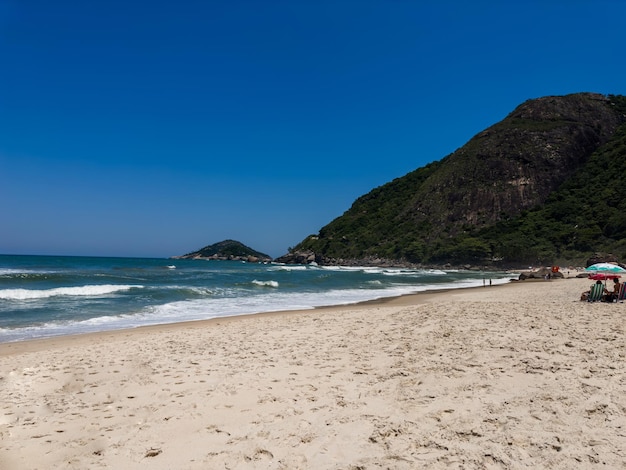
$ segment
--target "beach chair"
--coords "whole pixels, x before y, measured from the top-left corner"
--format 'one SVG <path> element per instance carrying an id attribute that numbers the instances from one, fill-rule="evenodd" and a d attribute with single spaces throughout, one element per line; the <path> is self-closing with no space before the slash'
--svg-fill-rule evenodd
<path id="1" fill-rule="evenodd" d="M 589 302 L 593 302 L 602 301 L 602 300 L 604 293 L 604 285 L 600 284 L 593 284 L 590 289 L 589 295 L 587 299 Z"/>
<path id="2" fill-rule="evenodd" d="M 624 302 L 626 299 L 626 283 L 622 283 L 617 297 L 616 300 L 618 302 Z"/>

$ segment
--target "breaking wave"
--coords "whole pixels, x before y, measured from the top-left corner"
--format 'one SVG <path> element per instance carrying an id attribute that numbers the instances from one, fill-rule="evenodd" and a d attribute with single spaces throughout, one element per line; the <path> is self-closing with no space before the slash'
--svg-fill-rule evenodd
<path id="1" fill-rule="evenodd" d="M 41 299 L 64 296 L 101 296 L 111 294 L 116 292 L 125 291 L 135 288 L 144 288 L 140 285 L 85 285 L 87 286 L 69 287 L 65 287 L 39 290 L 29 289 L 8 289 L 0 290 L 0 299 L 7 300 L 24 300 Z"/>

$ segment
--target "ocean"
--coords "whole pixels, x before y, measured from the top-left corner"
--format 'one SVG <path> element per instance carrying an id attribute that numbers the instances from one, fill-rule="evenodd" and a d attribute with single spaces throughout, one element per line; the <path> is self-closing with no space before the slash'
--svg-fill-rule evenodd
<path id="1" fill-rule="evenodd" d="M 327 267 L 308 265 L 259 264 L 236 261 L 48 256 L 28 256 L 0 255 L 0 343 L 58 336 L 240 315 L 348 304 L 435 289 L 460 288 L 505 283 L 512 277 L 512 273 L 449 270 L 425 270 L 364 267 Z"/>

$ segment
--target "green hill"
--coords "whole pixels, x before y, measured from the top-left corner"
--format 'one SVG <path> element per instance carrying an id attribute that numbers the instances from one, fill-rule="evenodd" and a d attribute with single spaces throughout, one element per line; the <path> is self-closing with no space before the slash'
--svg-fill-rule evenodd
<path id="1" fill-rule="evenodd" d="M 191 253 L 178 257 L 182 259 L 209 259 L 232 260 L 261 261 L 271 261 L 271 257 L 263 253 L 257 251 L 235 240 L 225 240 L 220 242 L 210 245 Z"/>
<path id="2" fill-rule="evenodd" d="M 626 259 L 626 97 L 588 93 L 546 97 L 524 102 L 503 120 L 473 137 L 468 143 L 450 155 L 373 190 L 355 201 L 348 211 L 291 249 L 289 254 L 276 260 L 287 262 L 302 258 L 301 254 L 312 253 L 319 264 L 329 264 L 398 262 L 431 265 L 454 264 L 506 265 L 568 263 L 579 263 L 598 251 L 606 251 Z"/>

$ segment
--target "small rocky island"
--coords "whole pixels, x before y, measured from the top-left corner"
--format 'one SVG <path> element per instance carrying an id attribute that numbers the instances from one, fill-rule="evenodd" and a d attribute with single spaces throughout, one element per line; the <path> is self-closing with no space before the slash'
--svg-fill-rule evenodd
<path id="1" fill-rule="evenodd" d="M 174 259 L 199 259 L 222 260 L 236 260 L 250 262 L 269 262 L 273 260 L 269 255 L 259 252 L 235 240 L 226 240 L 210 245 L 204 247 L 199 250 L 180 256 L 171 257 Z"/>

